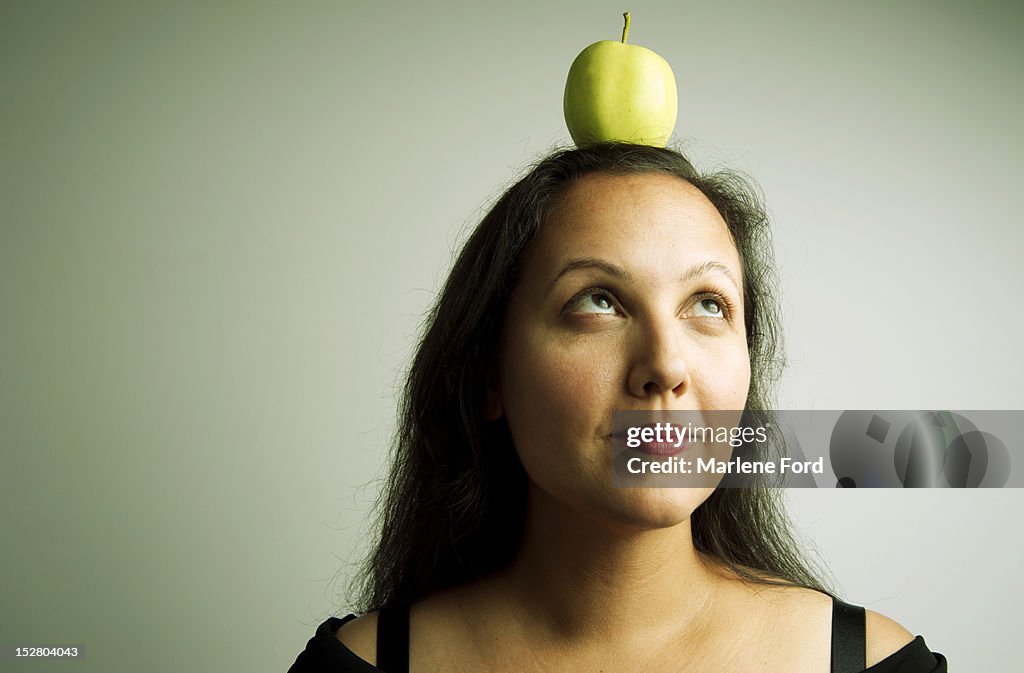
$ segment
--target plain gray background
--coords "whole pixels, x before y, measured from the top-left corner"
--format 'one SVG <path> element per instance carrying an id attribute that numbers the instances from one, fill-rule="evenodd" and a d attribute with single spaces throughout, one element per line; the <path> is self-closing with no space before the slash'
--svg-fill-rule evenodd
<path id="1" fill-rule="evenodd" d="M 3 2 L 0 11 L 0 520 L 3 532 L 0 643 L 83 643 L 88 656 L 66 670 L 105 671 L 284 671 L 325 616 L 346 611 L 341 591 L 365 545 L 361 536 L 393 423 L 394 393 L 421 321 L 460 241 L 493 199 L 542 153 L 570 142 L 560 111 L 564 78 L 575 55 L 593 41 L 619 38 L 623 10 L 633 12 L 630 42 L 654 49 L 673 65 L 681 95 L 676 137 L 704 169 L 721 164 L 748 171 L 762 186 L 775 223 L 791 364 L 779 398 L 781 408 L 1023 409 L 1021 343 L 1022 86 L 1021 4 L 1008 2 L 724 2 L 548 3 L 526 0 L 504 4 Z M 1021 621 L 1021 491 L 829 491 L 790 494 L 801 535 L 815 542 L 850 600 L 887 614 L 946 654 L 958 670 L 995 670 L 1012 658 Z M 53 671 L 51 662 L 6 662 L 2 671 Z"/>

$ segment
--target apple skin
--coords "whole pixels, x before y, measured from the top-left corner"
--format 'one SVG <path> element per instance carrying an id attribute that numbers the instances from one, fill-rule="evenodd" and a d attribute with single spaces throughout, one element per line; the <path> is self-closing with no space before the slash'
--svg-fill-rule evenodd
<path id="1" fill-rule="evenodd" d="M 578 147 L 597 142 L 613 140 L 663 147 L 667 144 L 676 123 L 678 99 L 675 77 L 667 61 L 652 50 L 640 46 L 606 39 L 590 45 L 579 54 L 571 65 L 567 78 L 563 102 L 564 117 L 571 136 Z"/>

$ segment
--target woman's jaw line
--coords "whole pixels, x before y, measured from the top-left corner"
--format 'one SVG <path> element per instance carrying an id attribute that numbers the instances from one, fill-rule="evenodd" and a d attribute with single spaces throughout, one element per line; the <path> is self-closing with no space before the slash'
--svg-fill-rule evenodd
<path id="1" fill-rule="evenodd" d="M 542 619 L 564 636 L 603 633 L 601 637 L 623 637 L 622 619 L 628 621 L 640 637 L 645 629 L 657 628 L 663 618 L 676 620 L 689 613 L 696 618 L 709 602 L 719 576 L 693 546 L 689 517 L 674 526 L 647 529 L 618 522 L 599 519 L 559 502 L 531 484 L 526 526 L 519 552 L 504 574 L 512 584 L 525 612 Z"/>

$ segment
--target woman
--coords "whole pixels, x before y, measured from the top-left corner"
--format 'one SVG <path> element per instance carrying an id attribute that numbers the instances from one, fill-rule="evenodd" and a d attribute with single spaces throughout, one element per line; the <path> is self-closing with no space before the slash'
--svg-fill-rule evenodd
<path id="1" fill-rule="evenodd" d="M 431 314 L 411 368 L 402 404 L 392 472 L 381 497 L 380 538 L 366 566 L 362 617 L 331 618 L 322 625 L 291 671 L 746 671 L 909 673 L 946 670 L 944 657 L 930 653 L 923 640 L 882 615 L 839 602 L 800 556 L 780 504 L 781 492 L 768 488 L 615 488 L 611 481 L 611 418 L 615 411 L 724 409 L 767 410 L 781 362 L 770 233 L 760 201 L 741 179 L 727 174 L 701 175 L 676 150 L 610 143 L 553 153 L 501 197 L 465 245 Z"/>

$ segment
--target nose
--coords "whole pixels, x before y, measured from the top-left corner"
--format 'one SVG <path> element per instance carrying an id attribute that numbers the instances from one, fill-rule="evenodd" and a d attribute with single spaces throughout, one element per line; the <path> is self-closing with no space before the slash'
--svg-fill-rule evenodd
<path id="1" fill-rule="evenodd" d="M 660 398 L 661 408 L 671 408 L 673 402 L 687 393 L 690 388 L 690 372 L 687 361 L 685 337 L 678 318 L 673 316 L 651 318 L 643 323 L 633 334 L 633 354 L 628 377 L 628 386 L 632 395 L 639 399 L 648 400 Z"/>

